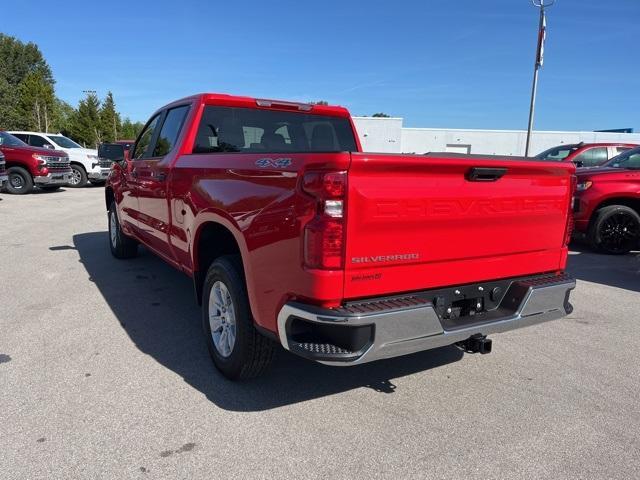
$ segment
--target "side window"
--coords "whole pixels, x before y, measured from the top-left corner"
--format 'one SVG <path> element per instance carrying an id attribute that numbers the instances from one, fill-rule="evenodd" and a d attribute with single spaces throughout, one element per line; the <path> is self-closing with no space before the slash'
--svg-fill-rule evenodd
<path id="1" fill-rule="evenodd" d="M 160 117 L 160 113 L 150 120 L 140 135 L 136 144 L 135 149 L 132 156 L 132 159 L 138 159 L 149 156 L 147 151 L 149 148 L 152 138 Z"/>
<path id="2" fill-rule="evenodd" d="M 37 147 L 40 147 L 53 148 L 53 145 L 43 137 L 36 135 L 29 135 L 29 145 Z"/>
<path id="3" fill-rule="evenodd" d="M 26 134 L 11 134 L 14 136 L 19 139 L 28 144 L 28 137 L 30 137 Z"/>
<path id="4" fill-rule="evenodd" d="M 169 110 L 164 121 L 153 151 L 152 157 L 160 157 L 169 153 L 175 145 L 189 107 L 187 105 L 178 107 Z"/>
<path id="5" fill-rule="evenodd" d="M 580 154 L 573 159 L 574 162 L 581 162 L 584 167 L 596 166 L 608 160 L 608 153 L 606 147 L 598 147 L 596 148 L 592 148 Z"/>
<path id="6" fill-rule="evenodd" d="M 630 147 L 616 147 L 615 149 L 615 153 L 618 154 L 619 154 L 632 148 Z"/>

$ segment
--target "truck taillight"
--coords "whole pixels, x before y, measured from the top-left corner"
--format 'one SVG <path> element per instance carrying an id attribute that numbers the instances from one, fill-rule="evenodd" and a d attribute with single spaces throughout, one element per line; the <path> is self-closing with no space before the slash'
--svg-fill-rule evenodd
<path id="1" fill-rule="evenodd" d="M 575 196 L 576 189 L 577 185 L 577 179 L 575 175 L 571 175 L 570 180 L 570 200 L 568 210 L 568 214 L 566 227 L 565 231 L 564 246 L 568 246 L 571 240 L 572 235 L 574 227 L 574 204 L 577 200 Z"/>
<path id="2" fill-rule="evenodd" d="M 344 170 L 337 172 L 308 172 L 303 176 L 302 185 L 302 190 L 316 199 L 317 205 L 316 216 L 304 227 L 304 263 L 308 268 L 321 269 L 340 269 L 344 267 L 345 207 L 345 202 L 347 183 L 347 174 Z"/>

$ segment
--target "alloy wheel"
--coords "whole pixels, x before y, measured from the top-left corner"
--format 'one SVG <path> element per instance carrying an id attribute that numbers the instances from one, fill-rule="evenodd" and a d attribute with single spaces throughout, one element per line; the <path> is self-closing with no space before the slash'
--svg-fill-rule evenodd
<path id="1" fill-rule="evenodd" d="M 626 212 L 618 212 L 605 219 L 600 228 L 600 234 L 601 246 L 607 250 L 613 252 L 623 252 L 634 249 L 640 237 L 640 225 L 635 218 Z"/>
<path id="2" fill-rule="evenodd" d="M 236 336 L 236 316 L 232 298 L 226 285 L 220 281 L 216 281 L 211 288 L 209 296 L 209 322 L 213 343 L 217 351 L 222 357 L 226 358 L 230 356 L 234 348 Z"/>

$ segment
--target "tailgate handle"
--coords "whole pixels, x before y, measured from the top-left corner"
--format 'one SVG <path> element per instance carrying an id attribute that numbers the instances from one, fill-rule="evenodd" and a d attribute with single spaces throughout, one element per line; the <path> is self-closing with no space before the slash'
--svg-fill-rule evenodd
<path id="1" fill-rule="evenodd" d="M 466 175 L 466 179 L 469 181 L 484 182 L 491 182 L 496 181 L 507 173 L 507 168 L 493 168 L 477 167 L 473 167 L 469 169 Z"/>

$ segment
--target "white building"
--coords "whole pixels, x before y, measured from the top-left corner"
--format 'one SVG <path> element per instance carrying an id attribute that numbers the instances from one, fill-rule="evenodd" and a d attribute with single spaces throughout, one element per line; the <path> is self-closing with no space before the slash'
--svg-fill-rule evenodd
<path id="1" fill-rule="evenodd" d="M 403 128 L 403 118 L 353 117 L 364 151 L 373 152 L 402 153 L 412 153 L 443 152 L 524 156 L 526 138 L 526 130 L 482 130 L 426 128 Z M 640 143 L 640 133 L 623 133 L 562 131 L 535 131 L 532 135 L 530 155 L 534 155 L 542 151 L 557 145 L 583 142 L 587 143 L 608 142 Z"/>

